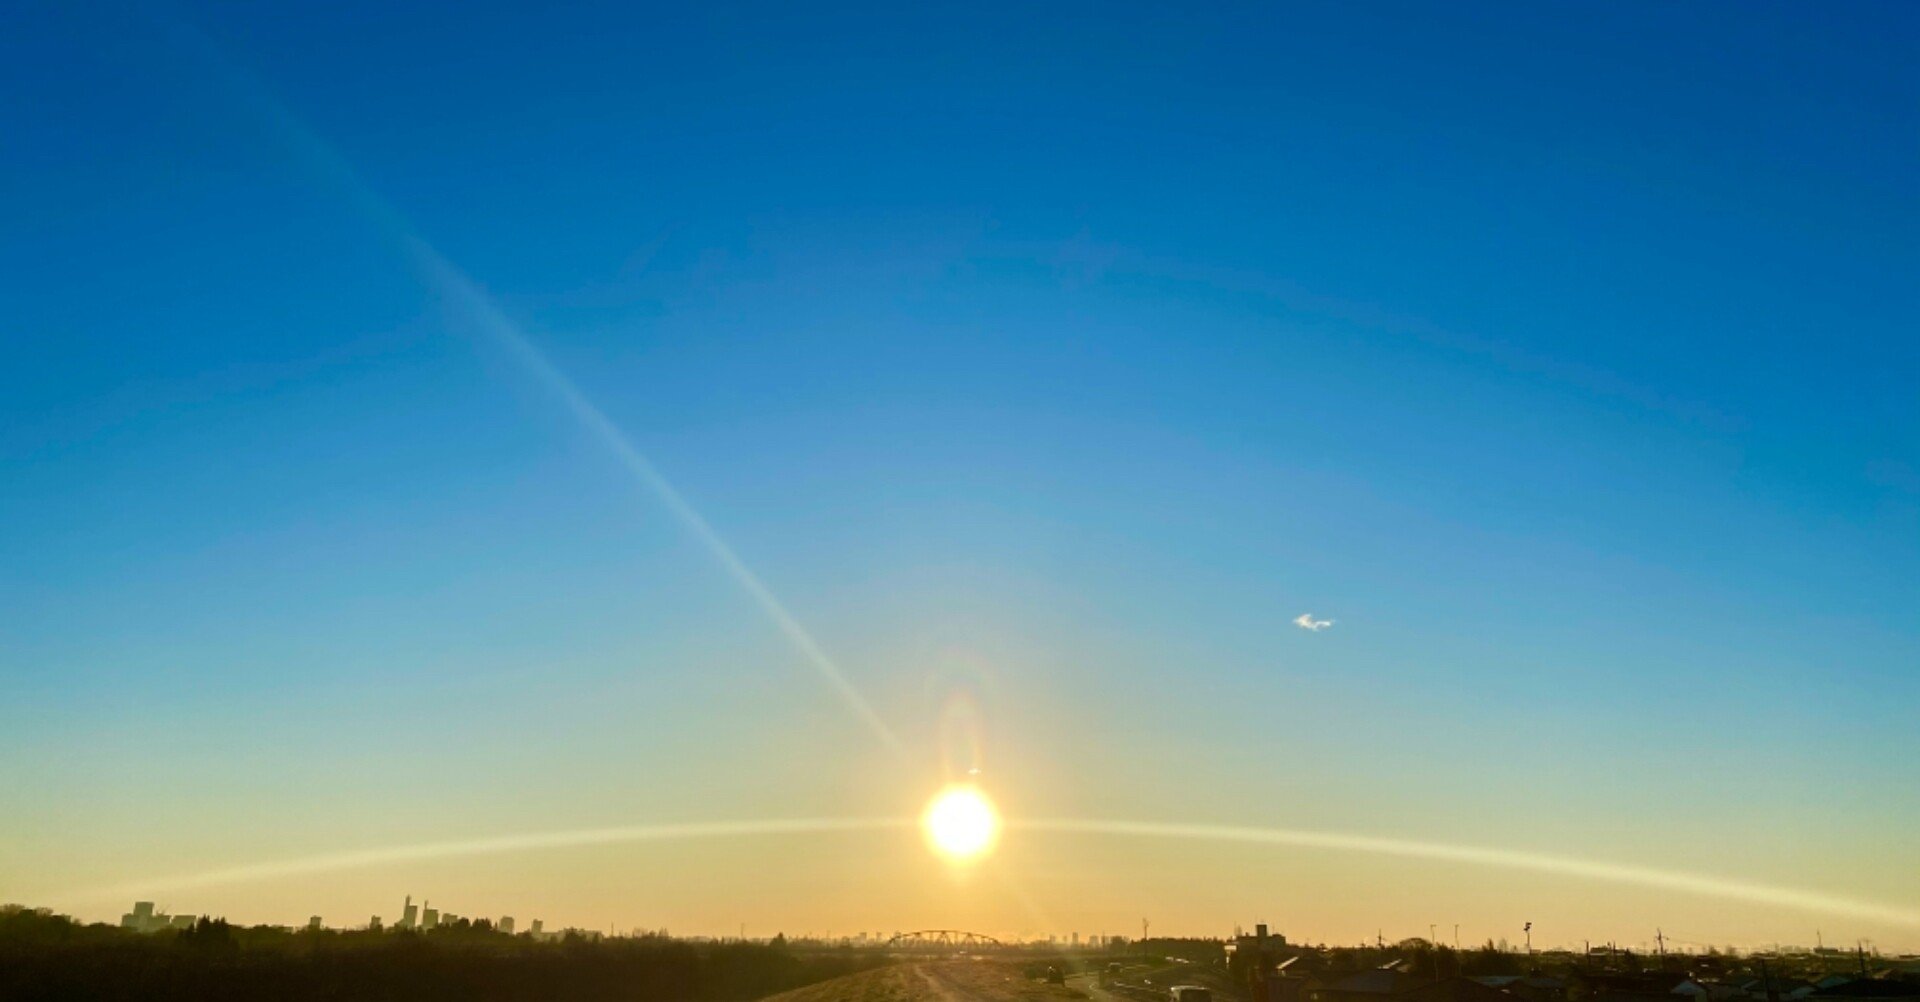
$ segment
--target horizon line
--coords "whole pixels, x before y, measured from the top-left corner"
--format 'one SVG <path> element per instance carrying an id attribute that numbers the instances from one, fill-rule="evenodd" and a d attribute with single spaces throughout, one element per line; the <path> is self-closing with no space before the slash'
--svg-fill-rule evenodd
<path id="1" fill-rule="evenodd" d="M 1009 832 L 1187 840 L 1259 846 L 1281 846 L 1469 865 L 1683 893 L 1695 896 L 1887 924 L 1920 930 L 1920 910 L 1828 893 L 1713 875 L 1525 850 L 1397 838 L 1321 830 L 1106 819 L 1009 818 L 1003 823 Z M 571 847 L 698 839 L 912 830 L 920 823 L 913 817 L 851 817 L 687 822 L 565 830 L 350 850 L 79 889 L 49 896 L 52 900 L 89 901 L 421 861 Z"/>

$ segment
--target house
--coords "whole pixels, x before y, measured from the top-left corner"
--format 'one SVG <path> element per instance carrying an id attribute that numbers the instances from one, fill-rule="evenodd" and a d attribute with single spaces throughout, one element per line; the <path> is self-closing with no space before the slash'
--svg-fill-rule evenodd
<path id="1" fill-rule="evenodd" d="M 1383 967 L 1345 975 L 1325 984 L 1308 988 L 1305 993 L 1305 1002 L 1378 1002 L 1385 997 L 1399 994 L 1428 980 L 1407 973 L 1401 969 L 1402 964 L 1397 962 Z"/>
<path id="2" fill-rule="evenodd" d="M 1589 972 L 1576 974 L 1575 983 L 1579 997 L 1589 1002 L 1676 1002 L 1676 998 L 1685 998 L 1672 993 L 1674 988 L 1689 979 L 1685 975 L 1666 972 Z"/>
<path id="3" fill-rule="evenodd" d="M 1464 977 L 1452 977 L 1434 981 L 1428 981 L 1403 990 L 1395 995 L 1395 1002 L 1515 1002 L 1514 996 L 1501 989 L 1489 986 L 1476 979 Z"/>

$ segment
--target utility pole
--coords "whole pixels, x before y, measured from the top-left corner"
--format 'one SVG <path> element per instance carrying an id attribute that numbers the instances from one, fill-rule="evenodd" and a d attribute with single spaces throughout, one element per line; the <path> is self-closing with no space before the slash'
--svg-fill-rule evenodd
<path id="1" fill-rule="evenodd" d="M 1524 924 L 1523 930 L 1526 938 L 1526 947 L 1530 962 L 1533 955 L 1530 933 L 1532 923 L 1529 921 Z"/>
<path id="2" fill-rule="evenodd" d="M 1456 954 L 1460 952 L 1459 923 L 1453 924 L 1453 936 Z"/>
<path id="3" fill-rule="evenodd" d="M 1144 917 L 1142 919 L 1142 937 L 1143 946 L 1148 937 L 1148 932 L 1150 924 L 1148 919 Z"/>
<path id="4" fill-rule="evenodd" d="M 1663 969 L 1666 954 L 1664 948 L 1664 938 L 1663 931 L 1657 927 L 1656 932 L 1656 939 L 1658 946 L 1659 955 L 1662 961 Z"/>

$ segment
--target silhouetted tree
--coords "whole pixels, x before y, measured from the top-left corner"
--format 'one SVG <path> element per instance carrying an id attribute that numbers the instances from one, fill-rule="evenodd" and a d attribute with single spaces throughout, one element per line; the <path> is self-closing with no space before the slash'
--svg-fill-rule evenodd
<path id="1" fill-rule="evenodd" d="M 183 947 L 200 950 L 231 950 L 238 947 L 233 928 L 224 918 L 212 919 L 203 916 L 174 935 L 175 942 Z"/>
<path id="2" fill-rule="evenodd" d="M 560 945 L 499 933 L 487 922 L 454 923 L 433 933 L 241 928 L 212 917 L 185 929 L 148 935 L 101 924 L 83 925 L 42 910 L 0 906 L 0 998 L 12 1002 L 50 1002 L 77 999 L 124 999 L 145 1002 L 222 1002 L 263 999 L 309 1002 L 344 999 L 378 1002 L 436 1002 L 441 999 L 513 1002 L 562 998 L 574 1002 L 652 999 L 723 1002 L 756 998 L 886 963 L 884 956 L 843 951 L 802 956 L 765 944 L 697 944 L 656 936 L 601 940 L 574 933 Z"/>

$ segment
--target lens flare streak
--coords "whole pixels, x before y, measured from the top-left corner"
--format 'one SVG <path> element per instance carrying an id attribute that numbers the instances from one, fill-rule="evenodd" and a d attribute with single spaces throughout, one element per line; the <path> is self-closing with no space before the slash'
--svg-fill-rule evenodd
<path id="1" fill-rule="evenodd" d="M 536 380 L 562 400 L 576 419 L 703 544 L 718 562 L 858 718 L 897 758 L 907 756 L 902 742 L 829 655 L 762 580 L 611 419 L 592 402 L 499 307 L 493 298 L 421 236 L 403 213 L 372 189 L 341 153 L 289 109 L 271 91 L 232 60 L 206 34 L 186 25 L 175 25 L 173 34 L 184 46 L 202 58 L 242 102 L 258 115 L 287 150 L 318 178 L 329 184 L 388 238 L 403 248 L 426 284 L 480 334 L 504 350 Z"/>
<path id="2" fill-rule="evenodd" d="M 481 289 L 422 239 L 409 235 L 404 240 L 429 283 L 463 313 L 472 326 L 510 354 L 537 381 L 564 402 L 575 418 L 706 547 L 714 558 L 761 609 L 810 666 L 829 684 L 848 708 L 893 754 L 904 759 L 908 753 L 899 738 L 800 622 L 721 537 L 710 524 L 581 390 L 536 347 Z"/>

